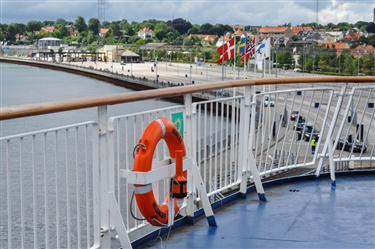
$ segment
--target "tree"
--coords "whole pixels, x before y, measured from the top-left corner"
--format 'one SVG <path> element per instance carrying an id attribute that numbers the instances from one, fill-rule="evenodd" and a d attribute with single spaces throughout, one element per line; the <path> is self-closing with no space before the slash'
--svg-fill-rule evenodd
<path id="1" fill-rule="evenodd" d="M 375 47 L 375 35 L 370 35 L 372 36 L 369 36 L 367 40 L 368 40 L 368 44 L 369 44 Z"/>
<path id="2" fill-rule="evenodd" d="M 68 23 L 67 22 L 65 19 L 59 18 L 55 21 L 55 25 L 64 26 Z"/>
<path id="3" fill-rule="evenodd" d="M 91 18 L 90 20 L 89 18 L 88 25 L 88 30 L 92 32 L 93 32 L 94 35 L 98 35 L 100 26 L 100 22 L 99 20 L 95 18 Z"/>
<path id="4" fill-rule="evenodd" d="M 11 24 L 7 26 L 6 34 L 5 36 L 5 40 L 12 42 L 14 42 L 16 40 L 16 36 L 17 32 L 16 26 L 15 24 Z"/>
<path id="5" fill-rule="evenodd" d="M 199 34 L 200 30 L 200 26 L 198 25 L 193 25 L 192 28 L 191 27 L 188 31 L 188 34 Z"/>
<path id="6" fill-rule="evenodd" d="M 346 31 L 352 28 L 352 25 L 346 22 L 342 22 L 337 24 L 337 28 L 338 28 L 343 31 Z"/>
<path id="7" fill-rule="evenodd" d="M 370 22 L 367 27 L 366 30 L 368 33 L 375 33 L 375 23 L 371 22 Z"/>
<path id="8" fill-rule="evenodd" d="M 188 31 L 192 26 L 192 25 L 189 21 L 185 21 L 187 20 L 180 18 L 178 18 L 171 21 L 168 21 L 168 25 L 169 25 L 176 30 L 181 34 L 186 34 Z"/>
<path id="9" fill-rule="evenodd" d="M 0 24 L 0 40 L 1 42 L 5 40 L 6 40 L 6 36 L 8 25 L 6 24 Z"/>
<path id="10" fill-rule="evenodd" d="M 17 24 L 13 24 L 15 25 L 16 33 L 16 34 L 20 34 L 21 35 L 25 34 L 27 29 L 25 24 L 21 23 L 15 23 Z"/>
<path id="11" fill-rule="evenodd" d="M 68 36 L 68 31 L 65 25 L 60 24 L 58 25 L 57 25 L 55 30 L 52 35 L 55 37 L 60 38 L 58 39 L 62 39 L 67 36 Z"/>
<path id="12" fill-rule="evenodd" d="M 212 30 L 212 34 L 218 35 L 222 35 L 228 32 L 232 32 L 233 30 L 234 29 L 230 26 L 228 25 L 219 24 L 217 24 L 213 26 L 211 32 Z"/>
<path id="13" fill-rule="evenodd" d="M 358 22 L 354 24 L 354 28 L 355 27 L 363 31 L 365 31 L 369 23 L 367 22 L 362 21 L 358 21 Z"/>
<path id="14" fill-rule="evenodd" d="M 278 52 L 276 56 L 277 58 L 278 63 L 283 67 L 285 66 L 288 67 L 292 65 L 293 64 L 293 60 L 292 55 L 289 51 L 281 51 L 283 52 Z"/>
<path id="15" fill-rule="evenodd" d="M 74 25 L 78 32 L 80 33 L 87 30 L 87 25 L 84 18 L 82 16 L 78 16 L 75 21 Z"/>
<path id="16" fill-rule="evenodd" d="M 113 36 L 119 38 L 120 38 L 122 34 L 121 31 L 120 23 L 118 22 L 112 22 L 110 25 L 110 29 Z"/>
<path id="17" fill-rule="evenodd" d="M 27 31 L 32 33 L 33 34 L 37 31 L 39 31 L 42 27 L 42 23 L 39 21 L 32 20 L 28 22 L 26 28 L 27 26 Z"/>
<path id="18" fill-rule="evenodd" d="M 213 34 L 214 31 L 213 26 L 213 25 L 209 23 L 204 23 L 206 24 L 201 25 L 200 29 L 200 33 L 203 34 Z"/>
<path id="19" fill-rule="evenodd" d="M 46 20 L 44 21 L 43 22 L 43 26 L 50 26 L 55 24 L 55 22 L 53 21 Z"/>

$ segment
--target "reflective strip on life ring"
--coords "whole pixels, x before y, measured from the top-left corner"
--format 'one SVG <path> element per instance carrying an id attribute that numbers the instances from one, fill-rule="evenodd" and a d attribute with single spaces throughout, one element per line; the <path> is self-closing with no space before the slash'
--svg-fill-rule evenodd
<path id="1" fill-rule="evenodd" d="M 152 161 L 155 149 L 162 138 L 168 146 L 170 158 L 176 158 L 176 151 L 182 151 L 184 157 L 186 154 L 185 144 L 181 135 L 173 122 L 165 118 L 159 118 L 161 119 L 154 120 L 146 127 L 138 143 L 145 146 L 138 146 L 135 152 L 134 159 L 134 172 L 147 172 L 152 170 Z M 168 198 L 165 198 L 164 203 L 160 204 L 156 201 L 152 188 L 152 184 L 146 185 L 135 185 L 135 194 L 136 202 L 141 213 L 146 220 L 152 225 L 157 226 L 166 225 L 168 222 Z M 178 214 L 179 208 L 176 201 L 174 203 L 174 213 Z M 184 171 L 180 177 L 186 179 L 186 171 Z"/>

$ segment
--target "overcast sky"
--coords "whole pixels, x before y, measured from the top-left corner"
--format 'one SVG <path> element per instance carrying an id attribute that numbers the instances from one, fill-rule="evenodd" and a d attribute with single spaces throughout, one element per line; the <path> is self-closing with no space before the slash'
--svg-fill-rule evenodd
<path id="1" fill-rule="evenodd" d="M 147 19 L 154 19 L 169 20 L 173 18 L 181 17 L 189 20 L 193 23 L 201 24 L 206 22 L 215 23 L 254 25 L 274 25 L 287 23 L 298 24 L 316 21 L 316 0 L 201 0 L 142 0 L 138 1 L 120 0 L 106 0 L 105 20 L 115 20 L 126 19 L 130 21 L 141 21 Z M 26 22 L 30 20 L 56 20 L 56 18 L 63 18 L 67 20 L 74 20 L 76 16 L 80 15 L 86 18 L 97 17 L 97 0 L 1 0 L 1 22 Z M 319 0 L 319 22 L 325 24 L 329 22 L 356 22 L 360 20 L 367 21 L 373 21 L 373 10 L 375 6 L 375 0 Z"/>

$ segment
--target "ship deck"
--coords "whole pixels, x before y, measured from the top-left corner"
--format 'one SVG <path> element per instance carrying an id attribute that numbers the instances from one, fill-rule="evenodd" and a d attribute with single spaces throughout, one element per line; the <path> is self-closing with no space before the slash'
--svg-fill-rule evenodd
<path id="1" fill-rule="evenodd" d="M 337 178 L 337 189 L 332 191 L 329 179 L 324 178 L 317 180 L 306 180 L 283 184 L 266 188 L 267 202 L 259 202 L 254 192 L 249 193 L 246 199 L 238 199 L 214 211 L 218 228 L 209 228 L 205 219 L 200 219 L 193 225 L 186 225 L 176 229 L 163 237 L 162 242 L 158 239 L 143 245 L 143 248 L 261 248 L 375 248 L 375 174 L 371 175 L 351 176 L 342 176 Z"/>

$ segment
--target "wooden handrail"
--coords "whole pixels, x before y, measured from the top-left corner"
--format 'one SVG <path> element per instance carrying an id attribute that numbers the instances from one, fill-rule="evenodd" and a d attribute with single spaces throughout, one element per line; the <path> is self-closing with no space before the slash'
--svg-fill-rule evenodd
<path id="1" fill-rule="evenodd" d="M 301 83 L 375 83 L 375 77 L 371 76 L 367 77 L 363 76 L 335 76 L 333 77 L 300 77 L 263 79 L 243 80 L 237 80 L 208 83 L 204 83 L 178 87 L 174 87 L 158 89 L 111 95 L 102 97 L 95 97 L 57 102 L 49 102 L 33 104 L 5 107 L 1 107 L 0 112 L 0 120 L 5 120 L 24 117 L 74 110 L 93 107 L 118 104 L 153 99 L 160 98 L 175 97 L 198 92 L 221 89 L 247 86 L 270 85 L 292 84 Z"/>

